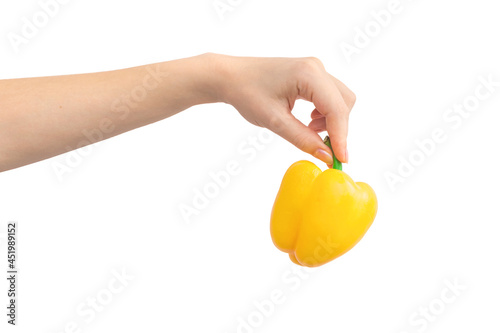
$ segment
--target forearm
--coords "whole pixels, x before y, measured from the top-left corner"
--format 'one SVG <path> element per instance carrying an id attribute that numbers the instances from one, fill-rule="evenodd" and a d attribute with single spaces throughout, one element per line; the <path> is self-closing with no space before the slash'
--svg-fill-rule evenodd
<path id="1" fill-rule="evenodd" d="M 0 81 L 0 171 L 4 171 L 61 154 L 163 119 L 173 115 L 196 104 L 218 102 L 216 86 L 220 80 L 214 64 L 206 59 L 209 55 L 195 57 L 122 70 L 100 73 L 39 78 L 8 80 Z"/>

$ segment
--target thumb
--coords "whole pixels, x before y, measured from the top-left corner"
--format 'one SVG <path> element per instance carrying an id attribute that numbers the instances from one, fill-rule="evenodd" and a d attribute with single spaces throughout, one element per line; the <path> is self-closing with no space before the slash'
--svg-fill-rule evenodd
<path id="1" fill-rule="evenodd" d="M 274 119 L 269 127 L 269 129 L 285 139 L 303 151 L 312 155 L 330 166 L 333 162 L 330 148 L 326 146 L 318 134 L 310 128 L 306 126 L 292 115 L 289 112 L 287 115 Z"/>

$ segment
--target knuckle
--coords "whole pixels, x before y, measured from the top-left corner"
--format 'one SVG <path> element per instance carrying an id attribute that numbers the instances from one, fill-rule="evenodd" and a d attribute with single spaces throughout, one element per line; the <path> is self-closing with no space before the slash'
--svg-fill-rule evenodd
<path id="1" fill-rule="evenodd" d="M 355 104 L 357 97 L 355 93 L 351 91 L 350 92 L 350 99 L 353 104 Z"/>
<path id="2" fill-rule="evenodd" d="M 304 151 L 306 150 L 308 139 L 307 135 L 301 134 L 297 134 L 299 135 L 296 135 L 293 142 L 295 146 Z"/>
<path id="3" fill-rule="evenodd" d="M 350 109 L 355 105 L 357 97 L 356 98 L 356 94 L 351 91 L 350 90 L 347 98 L 347 102 Z"/>
<path id="4" fill-rule="evenodd" d="M 308 57 L 306 58 L 299 58 L 297 62 L 297 68 L 296 66 L 297 71 L 301 74 L 307 74 L 316 73 L 321 70 L 325 70 L 324 69 L 322 62 L 317 58 L 313 57 Z"/>
<path id="5" fill-rule="evenodd" d="M 316 65 L 317 66 L 318 66 L 322 69 L 324 69 L 323 62 L 322 64 L 321 60 L 315 57 L 307 57 L 306 60 Z"/>
<path id="6" fill-rule="evenodd" d="M 284 124 L 283 120 L 281 119 L 283 118 L 278 115 L 275 114 L 270 116 L 267 122 L 267 126 L 266 127 L 273 131 L 278 133 L 282 131 Z"/>

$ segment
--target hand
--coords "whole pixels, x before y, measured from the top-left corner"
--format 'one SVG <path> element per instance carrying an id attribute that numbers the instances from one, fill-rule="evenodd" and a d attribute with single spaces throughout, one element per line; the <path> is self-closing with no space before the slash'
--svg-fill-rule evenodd
<path id="1" fill-rule="evenodd" d="M 326 72 L 322 62 L 315 58 L 252 58 L 211 55 L 222 69 L 221 75 L 224 79 L 219 92 L 221 100 L 234 106 L 246 120 L 255 125 L 267 128 L 284 138 L 302 150 L 330 165 L 333 163 L 330 149 L 323 143 L 318 133 L 326 130 L 332 141 L 332 147 L 336 157 L 343 163 L 348 163 L 347 140 L 349 114 L 355 102 L 355 95 L 343 83 Z M 312 120 L 307 127 L 291 114 L 295 101 L 300 98 L 312 102 L 315 108 L 311 115 Z"/>

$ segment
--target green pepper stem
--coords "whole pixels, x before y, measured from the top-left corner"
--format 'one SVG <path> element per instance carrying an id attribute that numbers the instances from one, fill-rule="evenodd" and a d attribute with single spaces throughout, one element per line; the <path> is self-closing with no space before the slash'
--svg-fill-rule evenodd
<path id="1" fill-rule="evenodd" d="M 333 162 L 332 168 L 338 170 L 342 171 L 342 164 L 336 157 L 334 152 L 333 151 L 330 140 L 329 136 L 326 136 L 323 142 L 329 147 L 332 152 Z"/>

